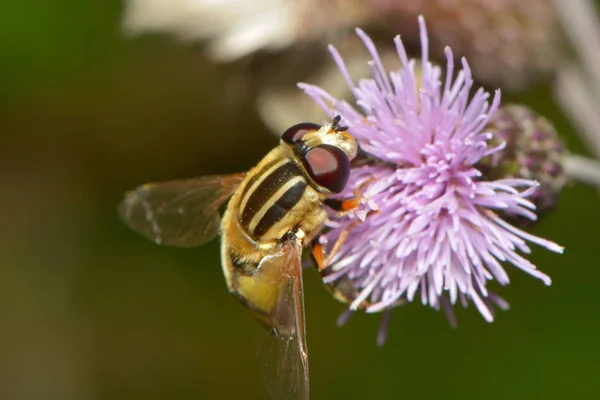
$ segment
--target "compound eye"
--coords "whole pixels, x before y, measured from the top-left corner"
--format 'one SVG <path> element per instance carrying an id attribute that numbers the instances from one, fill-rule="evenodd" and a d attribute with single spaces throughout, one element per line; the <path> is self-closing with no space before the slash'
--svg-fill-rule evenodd
<path id="1" fill-rule="evenodd" d="M 315 131 L 320 130 L 321 126 L 317 124 L 305 122 L 306 123 L 300 123 L 293 126 L 289 128 L 283 133 L 282 138 L 283 141 L 289 144 L 293 144 L 300 139 L 306 134 Z"/>
<path id="2" fill-rule="evenodd" d="M 303 158 L 304 165 L 313 181 L 320 186 L 325 188 L 332 193 L 339 193 L 346 187 L 350 173 L 350 162 L 345 152 L 339 148 L 332 145 L 323 144 L 310 149 L 306 153 Z"/>

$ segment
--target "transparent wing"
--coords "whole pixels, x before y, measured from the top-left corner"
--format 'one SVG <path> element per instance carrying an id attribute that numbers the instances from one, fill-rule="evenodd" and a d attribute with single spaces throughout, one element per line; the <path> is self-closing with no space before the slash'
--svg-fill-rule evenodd
<path id="1" fill-rule="evenodd" d="M 302 249 L 301 245 L 293 243 L 285 243 L 281 253 L 273 256 L 268 256 L 261 261 L 257 273 L 257 279 L 265 279 L 279 289 L 275 291 L 277 296 L 271 315 L 272 330 L 260 346 L 258 354 L 262 375 L 270 395 L 274 400 L 293 399 L 307 400 L 309 396 L 309 372 L 305 328 L 302 272 L 301 259 Z"/>
<path id="2" fill-rule="evenodd" d="M 124 199 L 119 206 L 119 214 L 129 227 L 157 243 L 181 247 L 191 247 L 198 246 L 212 239 L 218 232 L 220 220 L 219 211 L 220 206 L 232 195 L 239 186 L 246 174 L 240 174 L 208 176 L 184 180 L 145 184 L 127 193 Z"/>

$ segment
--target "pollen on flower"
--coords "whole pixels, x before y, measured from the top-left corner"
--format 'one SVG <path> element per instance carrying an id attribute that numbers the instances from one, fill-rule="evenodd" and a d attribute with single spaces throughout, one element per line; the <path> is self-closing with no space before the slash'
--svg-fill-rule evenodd
<path id="1" fill-rule="evenodd" d="M 429 62 L 428 37 L 424 19 L 420 17 L 421 58 L 417 61 L 408 57 L 400 37 L 394 39 L 401 68 L 387 73 L 372 41 L 362 30 L 356 31 L 370 54 L 371 77 L 354 82 L 339 52 L 330 45 L 331 54 L 353 94 L 355 105 L 336 98 L 321 88 L 307 84 L 298 85 L 330 115 L 332 105 L 364 150 L 399 167 L 372 165 L 353 170 L 347 188 L 340 196 L 347 199 L 358 186 L 365 199 L 357 212 L 331 216 L 328 230 L 322 237 L 326 247 L 344 232 L 348 232 L 347 238 L 324 273 L 323 280 L 335 290 L 344 290 L 344 298 L 352 311 L 381 312 L 407 302 L 419 301 L 436 309 L 444 309 L 452 323 L 452 304 L 472 302 L 487 321 L 494 320 L 493 305 L 505 310 L 509 304 L 488 290 L 486 283 L 492 279 L 503 285 L 510 283 L 505 267 L 509 263 L 550 286 L 551 279 L 522 255 L 532 252 L 528 244 L 532 243 L 561 254 L 563 248 L 552 242 L 527 233 L 502 219 L 499 215 L 516 215 L 532 220 L 536 219 L 535 206 L 529 199 L 539 185 L 534 180 L 509 178 L 486 181 L 476 164 L 481 160 L 503 150 L 506 144 L 494 140 L 494 134 L 485 130 L 500 104 L 500 92 L 496 91 L 492 97 L 482 87 L 474 90 L 471 72 L 466 59 L 461 60 L 460 68 L 456 73 L 451 48 L 446 48 L 446 70 Z"/>

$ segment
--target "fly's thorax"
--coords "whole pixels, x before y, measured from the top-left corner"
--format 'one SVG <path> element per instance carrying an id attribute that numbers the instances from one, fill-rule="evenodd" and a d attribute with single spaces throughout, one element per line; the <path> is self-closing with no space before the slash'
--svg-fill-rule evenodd
<path id="1" fill-rule="evenodd" d="M 269 153 L 257 166 L 250 171 L 228 206 L 243 232 L 254 240 L 256 249 L 269 245 L 278 241 L 295 228 L 302 224 L 302 220 L 307 219 L 309 214 L 315 214 L 322 218 L 319 211 L 322 207 L 323 196 L 312 187 L 302 166 L 288 146 L 280 145 Z"/>

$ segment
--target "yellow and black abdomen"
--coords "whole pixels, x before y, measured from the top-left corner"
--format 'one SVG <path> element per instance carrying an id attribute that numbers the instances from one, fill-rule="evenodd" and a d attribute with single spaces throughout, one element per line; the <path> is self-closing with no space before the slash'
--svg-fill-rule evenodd
<path id="1" fill-rule="evenodd" d="M 260 314 L 269 315 L 271 305 L 269 300 L 277 298 L 273 293 L 275 289 L 253 279 L 253 275 L 262 259 L 279 251 L 281 244 L 289 233 L 303 230 L 305 244 L 322 229 L 327 217 L 322 205 L 323 195 L 313 187 L 301 165 L 294 160 L 292 151 L 284 145 L 280 145 L 269 153 L 256 167 L 251 170 L 236 194 L 232 197 L 222 221 L 222 236 L 227 240 L 222 240 L 222 264 L 228 287 L 244 304 Z"/>

